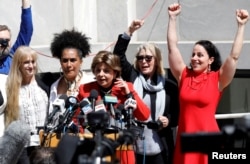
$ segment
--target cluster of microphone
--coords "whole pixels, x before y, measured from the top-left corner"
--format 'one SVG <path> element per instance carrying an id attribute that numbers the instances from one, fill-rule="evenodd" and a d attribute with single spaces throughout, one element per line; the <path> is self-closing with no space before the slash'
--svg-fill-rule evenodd
<path id="1" fill-rule="evenodd" d="M 79 131 L 79 125 L 84 128 L 88 127 L 100 128 L 104 128 L 108 126 L 110 116 L 116 120 L 124 121 L 127 125 L 128 129 L 132 123 L 133 115 L 133 108 L 124 109 L 124 104 L 117 104 L 118 100 L 116 96 L 110 95 L 104 95 L 103 100 L 97 100 L 98 96 L 98 90 L 92 89 L 88 97 L 84 98 L 79 102 L 77 98 L 73 96 L 62 95 L 52 103 L 53 108 L 52 112 L 48 115 L 45 129 L 49 132 L 62 132 L 68 130 L 73 133 Z M 77 118 L 79 124 L 77 126 L 75 121 L 73 121 L 73 118 Z M 76 112 L 80 107 L 80 112 L 76 117 Z M 58 120 L 56 123 L 57 124 L 53 123 L 55 118 Z M 102 125 L 97 125 L 101 123 Z M 97 126 L 102 126 L 98 127 Z"/>

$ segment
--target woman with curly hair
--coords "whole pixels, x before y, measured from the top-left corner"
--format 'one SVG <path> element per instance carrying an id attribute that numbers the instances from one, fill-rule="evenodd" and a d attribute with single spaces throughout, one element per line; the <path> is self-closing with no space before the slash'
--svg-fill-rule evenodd
<path id="1" fill-rule="evenodd" d="M 49 113 L 51 113 L 53 109 L 53 103 L 56 99 L 62 95 L 73 96 L 78 96 L 79 85 L 93 81 L 94 81 L 94 76 L 85 72 L 81 70 L 81 66 L 83 62 L 83 58 L 90 52 L 90 45 L 88 41 L 89 38 L 84 34 L 73 29 L 71 30 L 64 30 L 61 34 L 56 34 L 51 44 L 50 48 L 52 55 L 60 60 L 61 67 L 62 71 L 62 75 L 51 85 L 50 94 L 50 99 L 49 97 L 50 104 Z M 56 125 L 58 121 L 59 115 L 65 111 L 61 111 L 56 113 L 52 120 L 52 125 Z"/>

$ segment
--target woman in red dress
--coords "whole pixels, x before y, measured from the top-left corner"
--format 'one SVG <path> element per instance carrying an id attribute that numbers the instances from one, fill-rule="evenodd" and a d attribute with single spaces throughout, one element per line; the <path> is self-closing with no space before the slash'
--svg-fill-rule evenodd
<path id="1" fill-rule="evenodd" d="M 243 44 L 243 38 L 245 25 L 249 18 L 248 12 L 242 9 L 236 10 L 236 15 L 238 26 L 238 30 L 235 37 L 231 52 L 223 64 L 222 64 L 219 52 L 213 43 L 207 40 L 201 40 L 195 43 L 192 53 L 190 64 L 190 69 L 186 66 L 177 45 L 178 42 L 176 29 L 176 21 L 177 17 L 181 12 L 181 5 L 176 3 L 168 6 L 169 21 L 168 23 L 167 38 L 169 54 L 168 57 L 170 69 L 178 83 L 180 95 L 180 116 L 179 120 L 174 161 L 175 164 L 203 164 L 208 163 L 208 155 L 201 153 L 181 153 L 180 135 L 184 132 L 186 133 L 205 132 L 218 132 L 219 128 L 216 121 L 215 116 L 217 106 L 223 91 L 231 82 L 234 76 L 238 59 L 240 55 Z"/>

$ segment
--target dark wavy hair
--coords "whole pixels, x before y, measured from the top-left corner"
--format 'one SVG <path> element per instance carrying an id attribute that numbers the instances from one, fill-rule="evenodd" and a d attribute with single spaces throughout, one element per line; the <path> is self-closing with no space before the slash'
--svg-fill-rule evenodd
<path id="1" fill-rule="evenodd" d="M 77 49 L 79 53 L 78 54 L 81 59 L 91 52 L 90 49 L 90 45 L 88 41 L 91 38 L 86 37 L 86 35 L 81 33 L 82 32 L 77 31 L 74 29 L 71 30 L 65 30 L 61 33 L 57 34 L 54 34 L 54 38 L 50 46 L 50 49 L 53 57 L 55 57 L 61 59 L 62 53 L 62 51 L 66 48 L 73 48 Z"/>
<path id="2" fill-rule="evenodd" d="M 212 57 L 214 57 L 214 60 L 211 65 L 211 71 L 215 71 L 219 70 L 222 64 L 221 57 L 221 56 L 217 48 L 211 41 L 207 40 L 202 40 L 198 41 L 194 44 L 197 45 L 197 44 L 203 46 L 207 52 L 209 56 L 209 58 Z"/>

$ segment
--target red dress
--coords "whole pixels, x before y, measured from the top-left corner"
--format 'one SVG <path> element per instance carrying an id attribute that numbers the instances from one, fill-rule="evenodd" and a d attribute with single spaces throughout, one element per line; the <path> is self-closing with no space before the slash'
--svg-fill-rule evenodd
<path id="1" fill-rule="evenodd" d="M 199 132 L 218 132 L 219 130 L 215 117 L 216 109 L 222 94 L 218 88 L 219 72 L 202 73 L 196 77 L 192 70 L 185 68 L 182 75 L 179 88 L 180 96 L 180 112 L 178 128 L 175 153 L 174 156 L 174 164 L 208 164 L 208 157 L 206 154 L 198 153 L 184 153 L 186 154 L 181 153 L 180 136 L 181 132 L 188 132 L 192 133 Z"/>

